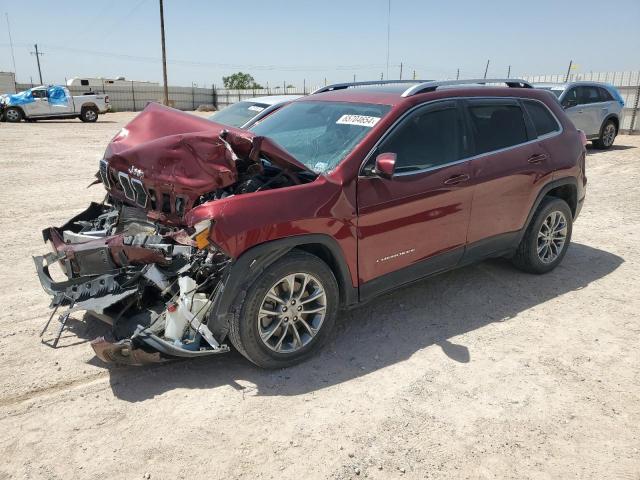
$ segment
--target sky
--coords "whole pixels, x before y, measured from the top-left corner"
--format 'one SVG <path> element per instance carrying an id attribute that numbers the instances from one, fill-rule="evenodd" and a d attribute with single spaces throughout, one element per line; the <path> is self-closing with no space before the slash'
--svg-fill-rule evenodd
<path id="1" fill-rule="evenodd" d="M 640 70 L 640 0 L 595 1 L 591 0 L 538 0 L 534 2 L 445 0 L 392 0 L 389 23 L 389 0 L 258 1 L 164 0 L 169 85 L 222 86 L 222 76 L 239 71 L 250 73 L 260 84 L 272 86 L 286 84 L 314 86 L 343 81 L 399 77 L 402 62 L 404 78 L 430 79 L 456 78 L 458 68 L 461 78 L 482 77 L 489 59 L 488 77 L 504 77 L 511 65 L 511 75 L 565 73 L 571 59 L 576 66 L 575 72 Z M 38 43 L 44 83 L 62 83 L 67 77 L 124 77 L 134 80 L 162 81 L 162 73 L 158 0 L 46 1 L 0 1 L 0 71 L 14 71 L 5 14 L 9 16 L 18 82 L 37 81 L 38 76 L 33 44 Z M 389 68 L 387 72 L 387 28 L 389 24 Z"/>

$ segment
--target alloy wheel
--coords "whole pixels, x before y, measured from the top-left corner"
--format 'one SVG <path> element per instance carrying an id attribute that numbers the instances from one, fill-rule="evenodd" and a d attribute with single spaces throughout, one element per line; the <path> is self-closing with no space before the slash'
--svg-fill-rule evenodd
<path id="1" fill-rule="evenodd" d="M 278 353 L 290 354 L 299 350 L 310 343 L 320 330 L 325 319 L 327 308 L 327 295 L 320 281 L 312 275 L 305 273 L 294 273 L 286 276 L 277 281 L 267 292 L 260 306 L 257 320 L 258 332 L 262 341 L 269 349 Z"/>
<path id="2" fill-rule="evenodd" d="M 9 110 L 5 113 L 7 121 L 13 122 L 18 121 L 20 117 L 18 111 L 14 110 Z"/>
<path id="3" fill-rule="evenodd" d="M 605 127 L 603 134 L 603 144 L 608 147 L 612 145 L 614 141 L 616 134 L 616 130 L 615 126 L 611 123 L 608 123 Z"/>
<path id="4" fill-rule="evenodd" d="M 552 211 L 543 222 L 538 233 L 537 244 L 537 252 L 538 256 L 543 263 L 548 264 L 556 260 L 561 253 L 565 245 L 568 231 L 567 224 L 567 220 L 562 212 L 558 211 Z"/>
<path id="5" fill-rule="evenodd" d="M 97 115 L 95 111 L 91 110 L 87 110 L 85 114 L 85 119 L 89 121 L 92 121 L 96 119 L 97 117 Z"/>

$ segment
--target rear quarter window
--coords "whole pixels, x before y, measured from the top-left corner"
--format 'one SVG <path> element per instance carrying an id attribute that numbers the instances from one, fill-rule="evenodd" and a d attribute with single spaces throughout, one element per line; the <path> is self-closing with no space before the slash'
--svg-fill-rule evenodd
<path id="1" fill-rule="evenodd" d="M 476 154 L 480 154 L 498 150 L 527 142 L 528 138 L 523 113 L 519 105 L 500 102 L 493 104 L 482 100 L 477 104 L 470 100 L 469 111 L 475 134 Z"/>
<path id="2" fill-rule="evenodd" d="M 524 100 L 523 103 L 528 114 L 535 128 L 538 137 L 546 135 L 551 133 L 560 131 L 560 127 L 557 121 L 545 105 L 540 102 L 529 100 Z"/>

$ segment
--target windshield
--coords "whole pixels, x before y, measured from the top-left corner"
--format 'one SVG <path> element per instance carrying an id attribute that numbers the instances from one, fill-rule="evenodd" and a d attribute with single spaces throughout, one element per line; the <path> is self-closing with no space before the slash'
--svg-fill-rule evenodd
<path id="1" fill-rule="evenodd" d="M 295 102 L 274 113 L 250 129 L 255 134 L 268 137 L 276 142 L 299 161 L 315 172 L 320 173 L 326 172 L 336 167 L 344 158 L 365 136 L 371 129 L 391 108 L 387 105 L 362 104 L 339 102 L 320 102 L 307 101 L 303 102 Z"/>
<path id="2" fill-rule="evenodd" d="M 220 111 L 215 113 L 209 117 L 209 120 L 226 125 L 239 128 L 246 124 L 250 120 L 269 106 L 268 104 L 252 102 L 250 101 L 242 101 L 227 107 Z"/>

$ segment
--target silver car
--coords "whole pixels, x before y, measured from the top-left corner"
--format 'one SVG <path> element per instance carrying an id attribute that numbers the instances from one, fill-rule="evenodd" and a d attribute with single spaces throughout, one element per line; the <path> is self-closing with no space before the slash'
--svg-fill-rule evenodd
<path id="1" fill-rule="evenodd" d="M 545 89 L 555 94 L 567 114 L 577 128 L 583 131 L 596 148 L 607 149 L 611 147 L 619 130 L 622 120 L 624 101 L 617 90 L 612 85 L 596 82 L 574 82 L 570 83 L 543 83 L 533 84 L 535 88 Z"/>
<path id="2" fill-rule="evenodd" d="M 208 119 L 215 122 L 239 128 L 247 129 L 286 104 L 301 97 L 303 95 L 271 95 L 273 96 L 256 97 L 235 103 L 209 116 Z"/>

